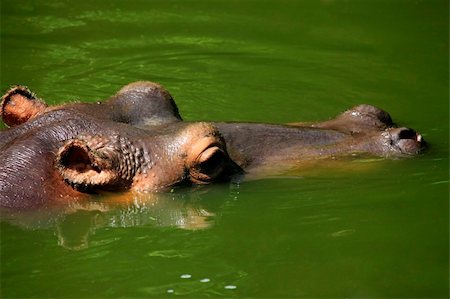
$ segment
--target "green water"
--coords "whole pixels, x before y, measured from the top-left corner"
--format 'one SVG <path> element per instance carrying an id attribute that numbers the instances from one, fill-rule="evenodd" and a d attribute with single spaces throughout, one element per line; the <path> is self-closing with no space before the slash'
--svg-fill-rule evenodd
<path id="1" fill-rule="evenodd" d="M 13 84 L 25 84 L 52 104 L 75 100 L 92 101 L 108 97 L 123 85 L 136 80 L 152 80 L 164 84 L 176 99 L 182 115 L 187 120 L 240 120 L 278 123 L 327 119 L 357 103 L 369 103 L 387 109 L 396 121 L 419 130 L 431 145 L 430 150 L 418 158 L 402 160 L 362 160 L 330 163 L 313 172 L 295 172 L 262 180 L 220 185 L 157 196 L 151 204 L 136 199 L 135 203 L 107 211 L 80 211 L 69 214 L 50 212 L 2 218 L 1 227 L 1 298 L 68 297 L 74 298 L 163 297 L 347 297 L 448 297 L 449 287 L 449 172 L 449 150 L 448 1 L 319 1 L 69 1 L 55 0 L 39 1 L 1 0 L 1 90 Z"/>

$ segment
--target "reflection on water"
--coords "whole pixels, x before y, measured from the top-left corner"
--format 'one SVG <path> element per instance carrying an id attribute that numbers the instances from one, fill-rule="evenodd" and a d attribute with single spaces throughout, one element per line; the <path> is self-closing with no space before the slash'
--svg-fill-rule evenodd
<path id="1" fill-rule="evenodd" d="M 89 238 L 99 228 L 121 228 L 147 226 L 162 227 L 176 227 L 182 229 L 192 230 L 205 229 L 211 226 L 214 222 L 215 213 L 210 211 L 203 207 L 200 200 L 203 192 L 200 190 L 196 192 L 187 192 L 163 194 L 135 193 L 129 193 L 121 195 L 105 195 L 89 201 L 77 201 L 66 207 L 53 207 L 31 212 L 2 212 L 2 218 L 13 224 L 29 230 L 46 229 L 51 229 L 55 231 L 58 244 L 68 249 L 77 250 L 89 248 Z M 152 252 L 152 256 L 167 256 L 171 254 L 167 252 Z M 233 193 L 235 193 L 236 187 L 233 187 Z"/>

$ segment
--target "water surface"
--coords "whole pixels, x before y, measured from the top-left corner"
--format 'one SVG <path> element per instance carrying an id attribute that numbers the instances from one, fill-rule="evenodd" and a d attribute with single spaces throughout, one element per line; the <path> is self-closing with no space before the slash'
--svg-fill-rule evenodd
<path id="1" fill-rule="evenodd" d="M 65 213 L 50 211 L 24 215 L 4 215 L 1 224 L 1 297 L 21 298 L 42 297 L 102 298 L 135 297 L 364 297 L 447 297 L 449 289 L 448 224 L 449 166 L 448 63 L 448 1 L 150 1 L 46 1 L 2 0 L 1 5 L 1 89 L 6 90 L 11 84 L 26 84 L 51 104 L 77 100 L 94 101 L 108 97 L 124 85 L 137 79 L 161 82 L 172 93 L 185 120 L 229 120 L 279 123 L 327 119 L 356 104 L 368 103 L 387 109 L 398 123 L 417 129 L 431 145 L 427 153 L 417 158 L 397 160 L 367 159 L 331 161 L 312 171 L 294 170 L 284 175 L 236 184 L 226 184 L 135 199 L 134 203 L 109 210 L 101 210 L 103 198 L 92 199 L 98 209 Z"/>

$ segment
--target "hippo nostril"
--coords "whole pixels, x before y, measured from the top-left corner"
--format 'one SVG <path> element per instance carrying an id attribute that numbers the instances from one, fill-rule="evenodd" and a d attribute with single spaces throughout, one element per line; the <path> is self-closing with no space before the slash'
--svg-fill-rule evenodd
<path id="1" fill-rule="evenodd" d="M 414 130 L 410 129 L 401 129 L 398 133 L 398 139 L 412 139 L 417 140 L 418 138 L 417 134 Z"/>
<path id="2" fill-rule="evenodd" d="M 395 150 L 399 151 L 404 154 L 416 154 L 425 148 L 426 144 L 421 135 L 414 130 L 407 128 L 395 128 L 390 130 L 390 143 Z"/>

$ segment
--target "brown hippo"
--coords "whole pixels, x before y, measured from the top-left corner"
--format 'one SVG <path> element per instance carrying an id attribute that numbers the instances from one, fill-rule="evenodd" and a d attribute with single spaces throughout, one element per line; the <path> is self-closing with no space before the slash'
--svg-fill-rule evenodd
<path id="1" fill-rule="evenodd" d="M 286 125 L 247 123 L 207 122 L 184 122 L 172 97 L 162 86 L 151 82 L 135 82 L 124 87 L 116 94 L 104 102 L 89 103 L 74 103 L 49 107 L 26 88 L 21 86 L 12 87 L 2 98 L 1 115 L 3 120 L 10 128 L 0 131 L 0 207 L 16 209 L 32 208 L 60 202 L 64 203 L 102 191 L 132 190 L 142 192 L 164 191 L 179 185 L 204 184 L 219 181 L 226 181 L 245 173 L 256 174 L 273 166 L 283 167 L 329 157 L 364 153 L 384 157 L 412 156 L 418 153 L 425 147 L 422 137 L 412 129 L 398 128 L 394 125 L 388 113 L 369 105 L 359 105 L 328 121 L 316 123 L 297 123 Z"/>

